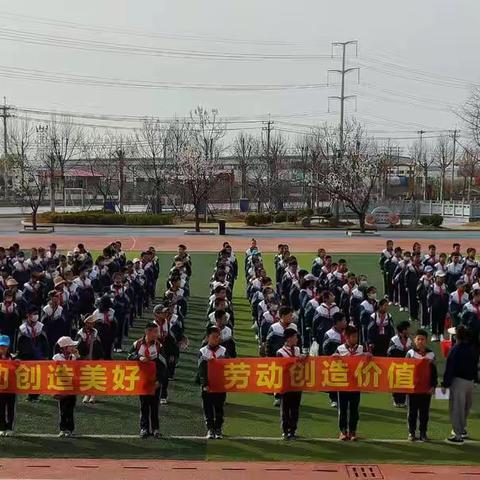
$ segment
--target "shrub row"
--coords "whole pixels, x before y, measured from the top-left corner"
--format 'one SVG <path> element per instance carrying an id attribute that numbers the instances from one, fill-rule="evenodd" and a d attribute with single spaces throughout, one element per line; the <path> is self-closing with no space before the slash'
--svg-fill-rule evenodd
<path id="1" fill-rule="evenodd" d="M 434 214 L 430 216 L 421 216 L 420 219 L 420 223 L 424 226 L 440 227 L 442 225 L 443 221 L 444 220 L 442 215 L 438 214 Z"/>
<path id="2" fill-rule="evenodd" d="M 113 213 L 102 211 L 88 211 L 86 212 L 70 212 L 48 213 L 42 214 L 41 219 L 46 222 L 53 223 L 78 224 L 122 225 L 169 225 L 174 223 L 174 214 L 129 213 L 125 214 Z"/>
<path id="3" fill-rule="evenodd" d="M 272 223 L 272 215 L 267 213 L 249 213 L 246 217 L 245 222 L 247 226 L 253 226 L 264 225 Z"/>

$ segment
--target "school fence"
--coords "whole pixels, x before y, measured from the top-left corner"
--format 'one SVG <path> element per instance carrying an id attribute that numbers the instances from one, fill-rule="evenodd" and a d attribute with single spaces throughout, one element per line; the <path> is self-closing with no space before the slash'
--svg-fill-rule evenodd
<path id="1" fill-rule="evenodd" d="M 321 356 L 302 359 L 294 358 L 253 358 L 219 359 L 211 360 L 208 365 L 209 392 L 236 392 L 282 393 L 290 391 L 352 391 L 408 393 L 427 393 L 430 388 L 430 364 L 428 360 L 406 359 L 356 356 L 344 357 Z"/>
<path id="2" fill-rule="evenodd" d="M 68 361 L 64 362 L 52 361 L 0 361 L 0 393 L 63 395 L 112 395 L 117 396 L 153 394 L 155 389 L 155 366 L 153 362 L 121 361 Z"/>

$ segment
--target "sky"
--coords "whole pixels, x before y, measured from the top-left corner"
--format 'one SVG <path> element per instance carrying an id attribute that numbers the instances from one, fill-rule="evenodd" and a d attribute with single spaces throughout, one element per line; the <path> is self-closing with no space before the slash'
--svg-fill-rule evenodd
<path id="1" fill-rule="evenodd" d="M 340 95 L 339 74 L 327 71 L 341 68 L 340 50 L 331 46 L 331 42 L 358 41 L 358 57 L 354 44 L 347 48 L 347 67 L 360 67 L 360 76 L 353 70 L 347 77 L 345 94 L 357 97 L 346 101 L 346 116 L 355 116 L 380 140 L 391 138 L 405 148 L 424 130 L 424 137 L 434 139 L 444 131 L 460 129 L 460 137 L 468 135 L 456 113 L 475 84 L 480 85 L 480 63 L 478 59 L 480 4 L 477 0 L 335 0 L 222 0 L 85 0 L 81 2 L 22 0 L 15 2 L 0 0 L 0 93 L 18 116 L 26 115 L 25 110 L 64 111 L 108 116 L 103 120 L 80 117 L 75 121 L 127 128 L 137 126 L 141 116 L 169 117 L 186 115 L 198 105 L 216 109 L 230 120 L 231 136 L 241 128 L 253 133 L 261 132 L 262 120 L 273 119 L 275 131 L 293 136 L 325 121 L 335 124 L 339 118 L 339 101 L 328 97 Z M 44 117 L 38 112 L 29 111 L 32 121 L 40 123 Z"/>

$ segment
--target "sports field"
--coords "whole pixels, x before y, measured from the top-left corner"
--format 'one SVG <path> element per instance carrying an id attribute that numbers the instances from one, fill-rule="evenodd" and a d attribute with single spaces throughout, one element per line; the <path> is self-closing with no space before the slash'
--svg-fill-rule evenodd
<path id="1" fill-rule="evenodd" d="M 387 394 L 363 394 L 361 403 L 359 435 L 365 439 L 357 443 L 340 443 L 336 438 L 338 433 L 336 411 L 330 408 L 327 395 L 322 393 L 304 394 L 300 414 L 299 433 L 302 438 L 294 442 L 280 441 L 279 413 L 270 396 L 259 394 L 241 394 L 229 395 L 226 408 L 225 440 L 207 442 L 202 438 L 205 432 L 200 403 L 199 387 L 194 383 L 197 351 L 203 331 L 210 277 L 216 257 L 215 253 L 192 253 L 193 269 L 189 310 L 186 326 L 190 344 L 188 351 L 182 353 L 175 380 L 170 387 L 169 405 L 161 407 L 161 431 L 165 438 L 160 440 L 138 438 L 138 399 L 134 397 L 109 397 L 94 405 L 77 404 L 76 419 L 78 439 L 57 439 L 57 403 L 51 398 L 44 396 L 39 404 L 29 404 L 20 396 L 17 411 L 16 438 L 0 438 L 0 447 L 4 456 L 28 457 L 76 457 L 178 459 L 206 460 L 309 461 L 378 463 L 445 464 L 480 464 L 480 414 L 477 395 L 470 421 L 469 432 L 474 441 L 459 446 L 446 444 L 444 440 L 450 431 L 447 409 L 447 403 L 433 400 L 429 432 L 432 442 L 424 444 L 406 442 L 406 411 L 392 408 L 391 396 Z M 256 356 L 256 343 L 251 329 L 250 309 L 244 295 L 245 287 L 241 269 L 234 293 L 237 349 L 240 356 Z M 378 269 L 378 256 L 374 254 L 336 254 L 335 259 L 346 257 L 353 272 L 367 274 L 370 282 L 380 287 L 381 281 Z M 172 260 L 173 253 L 161 253 L 161 273 L 158 288 L 159 293 L 164 290 L 166 275 Z M 301 267 L 310 268 L 313 254 L 297 254 Z M 143 321 L 138 321 L 127 342 L 140 337 Z M 268 272 L 273 273 L 273 255 L 267 254 L 264 258 Z M 403 320 L 405 316 L 394 309 L 392 313 L 395 321 Z M 243 256 L 239 255 L 239 266 L 243 266 Z M 443 372 L 443 362 L 439 360 L 439 371 Z M 129 252 L 129 257 L 135 257 L 137 252 Z"/>

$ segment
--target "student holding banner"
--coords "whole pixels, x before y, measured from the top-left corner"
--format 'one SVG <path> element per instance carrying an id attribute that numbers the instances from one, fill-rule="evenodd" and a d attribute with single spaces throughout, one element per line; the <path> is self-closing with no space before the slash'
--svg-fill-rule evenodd
<path id="1" fill-rule="evenodd" d="M 14 427 L 16 412 L 16 393 L 0 393 L 0 436 L 12 436 Z M 0 361 L 13 361 L 12 357 L 10 354 L 10 339 L 8 335 L 0 335 Z"/>

